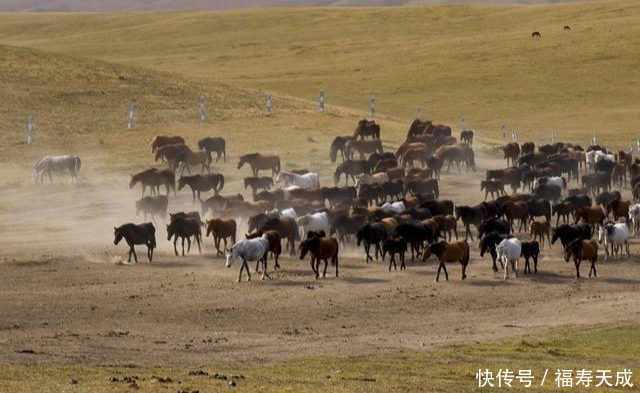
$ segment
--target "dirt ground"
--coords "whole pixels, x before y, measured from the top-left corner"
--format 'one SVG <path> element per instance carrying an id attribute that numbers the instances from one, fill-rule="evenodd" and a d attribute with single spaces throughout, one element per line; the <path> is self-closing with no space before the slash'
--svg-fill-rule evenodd
<path id="1" fill-rule="evenodd" d="M 115 264 L 126 252 L 126 245 L 113 246 L 112 227 L 127 221 L 143 221 L 134 214 L 133 199 L 139 197 L 139 189 L 127 190 L 125 176 L 115 177 L 119 182 L 111 183 L 82 181 L 79 185 L 5 186 L 0 191 L 4 205 L 0 211 L 1 254 L 0 273 L 0 364 L 42 363 L 47 364 L 178 366 L 200 365 L 215 362 L 251 364 L 281 361 L 310 356 L 338 356 L 409 349 L 428 350 L 442 344 L 482 342 L 538 333 L 558 325 L 610 322 L 638 318 L 640 295 L 640 265 L 637 258 L 598 263 L 598 278 L 576 280 L 574 266 L 561 260 L 559 245 L 544 249 L 537 276 L 502 279 L 502 273 L 492 273 L 490 258 L 479 258 L 476 241 L 472 245 L 472 257 L 466 282 L 460 280 L 460 265 L 449 265 L 450 281 L 434 282 L 436 262 L 409 262 L 407 271 L 388 271 L 388 264 L 379 261 L 365 265 L 362 250 L 342 250 L 340 278 L 335 278 L 330 267 L 327 279 L 314 280 L 307 263 L 296 258 L 283 257 L 282 270 L 271 274 L 272 280 L 261 281 L 256 274 L 251 282 L 235 283 L 240 264 L 225 269 L 223 258 L 214 256 L 213 239 L 206 237 L 203 255 L 192 252 L 188 257 L 174 257 L 163 227 L 159 230 L 157 260 L 147 265 L 142 249 L 138 265 Z M 458 204 L 475 204 L 480 200 L 479 183 L 485 169 L 505 167 L 488 148 L 480 148 L 478 173 L 445 174 L 441 182 L 442 198 L 452 198 Z M 170 200 L 171 211 L 192 207 L 190 192 L 181 192 Z M 224 194 L 239 189 L 239 183 L 229 183 Z M 638 255 L 638 242 L 634 239 L 631 252 Z M 588 268 L 583 265 L 582 276 L 588 275 Z"/>

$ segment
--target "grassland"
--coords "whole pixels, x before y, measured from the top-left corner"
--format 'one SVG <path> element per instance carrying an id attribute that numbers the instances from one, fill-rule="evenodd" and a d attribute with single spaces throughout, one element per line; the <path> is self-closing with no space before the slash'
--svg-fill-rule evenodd
<path id="1" fill-rule="evenodd" d="M 112 377 L 120 379 L 126 376 L 136 376 L 140 379 L 135 383 L 134 390 L 142 392 L 175 391 L 195 391 L 206 392 L 226 389 L 227 381 L 213 378 L 216 373 L 228 376 L 242 376 L 237 382 L 236 391 L 243 392 L 295 392 L 413 392 L 426 391 L 449 392 L 465 392 L 486 391 L 477 387 L 476 373 L 481 369 L 489 369 L 496 374 L 500 369 L 531 370 L 535 377 L 532 387 L 525 389 L 516 379 L 509 391 L 556 391 L 556 370 L 593 370 L 594 376 L 598 369 L 613 370 L 615 384 L 615 373 L 626 368 L 635 372 L 639 362 L 640 337 L 637 323 L 580 328 L 570 327 L 556 330 L 543 338 L 529 337 L 511 341 L 486 344 L 453 346 L 429 353 L 406 352 L 393 355 L 378 355 L 363 357 L 335 358 L 315 358 L 281 364 L 254 367 L 205 364 L 202 369 L 210 376 L 188 376 L 190 370 L 107 367 L 90 368 L 35 365 L 27 366 L 0 366 L 0 388 L 16 393 L 37 391 L 45 385 L 50 391 L 63 392 L 69 391 L 98 393 L 119 392 L 132 385 L 110 381 Z M 631 380 L 635 387 L 594 388 L 593 383 L 587 390 L 596 392 L 617 391 L 638 391 L 636 375 Z M 160 383 L 154 376 L 172 378 L 172 383 Z M 543 387 L 540 382 L 547 368 L 548 372 Z M 70 379 L 78 380 L 78 385 L 70 385 Z"/>
<path id="2" fill-rule="evenodd" d="M 522 138 L 548 137 L 550 128 L 556 128 L 561 138 L 585 142 L 595 132 L 604 143 L 627 143 L 635 138 L 640 117 L 636 104 L 640 98 L 640 61 L 636 55 L 640 49 L 640 4 L 626 0 L 603 2 L 531 6 L 439 6 L 349 9 L 288 9 L 193 13 L 96 14 L 6 14 L 0 16 L 0 42 L 101 59 L 117 63 L 170 72 L 205 80 L 280 93 L 312 101 L 316 100 L 320 87 L 326 90 L 328 103 L 366 112 L 370 95 L 376 96 L 380 113 L 410 121 L 418 106 L 423 107 L 425 116 L 456 125 L 460 116 L 465 116 L 468 126 L 478 128 L 485 139 L 495 139 L 502 121 L 519 131 Z M 542 40 L 531 40 L 532 30 L 542 31 Z M 569 34 L 561 29 L 566 23 L 574 28 Z"/>

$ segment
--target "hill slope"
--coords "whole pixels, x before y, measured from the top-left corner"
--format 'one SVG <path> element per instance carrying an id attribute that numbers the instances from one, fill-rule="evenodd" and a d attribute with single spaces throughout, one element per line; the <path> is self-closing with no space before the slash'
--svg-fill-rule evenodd
<path id="1" fill-rule="evenodd" d="M 502 121 L 537 141 L 540 136 L 550 136 L 550 128 L 558 128 L 560 138 L 579 135 L 583 144 L 593 132 L 612 141 L 630 143 L 640 118 L 636 103 L 640 100 L 640 57 L 640 3 L 617 0 L 603 3 L 521 7 L 513 6 L 437 6 L 405 8 L 248 10 L 228 12 L 121 14 L 5 14 L 0 16 L 0 42 L 92 57 L 124 64 L 172 72 L 213 81 L 283 93 L 316 101 L 320 87 L 325 89 L 329 105 L 340 105 L 367 111 L 370 95 L 376 95 L 379 113 L 410 119 L 418 106 L 423 107 L 426 116 L 454 124 L 464 115 L 468 125 L 482 130 L 485 136 L 496 138 Z M 535 40 L 530 37 L 533 30 L 542 31 L 543 39 Z M 573 27 L 573 32 L 563 32 L 565 23 Z"/>

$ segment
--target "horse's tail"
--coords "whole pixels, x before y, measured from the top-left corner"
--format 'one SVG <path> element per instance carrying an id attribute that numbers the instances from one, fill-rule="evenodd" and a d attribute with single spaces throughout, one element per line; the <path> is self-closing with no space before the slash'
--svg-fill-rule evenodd
<path id="1" fill-rule="evenodd" d="M 77 174 L 80 170 L 81 168 L 81 159 L 77 156 L 74 157 L 75 163 L 74 169 Z"/>

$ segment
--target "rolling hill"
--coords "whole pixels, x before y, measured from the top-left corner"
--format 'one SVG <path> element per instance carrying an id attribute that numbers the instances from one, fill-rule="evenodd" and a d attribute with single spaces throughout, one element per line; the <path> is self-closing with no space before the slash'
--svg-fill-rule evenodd
<path id="1" fill-rule="evenodd" d="M 497 138 L 502 121 L 529 138 L 549 137 L 551 128 L 557 129 L 560 137 L 587 139 L 593 133 L 624 144 L 635 139 L 640 116 L 636 104 L 640 99 L 640 59 L 636 55 L 640 50 L 640 3 L 624 0 L 611 2 L 531 6 L 442 6 L 348 9 L 331 8 L 303 9 L 249 10 L 227 12 L 112 14 L 0 14 L 0 43 L 70 54 L 236 86 L 285 94 L 309 100 L 316 100 L 320 89 L 325 88 L 328 104 L 348 107 L 367 113 L 370 95 L 376 96 L 379 114 L 411 120 L 417 106 L 424 108 L 425 116 L 456 125 L 461 116 L 465 116 L 467 126 L 477 128 L 488 138 Z M 530 37 L 533 30 L 542 31 L 542 39 L 535 40 Z M 562 30 L 566 23 L 574 28 L 570 33 Z"/>

